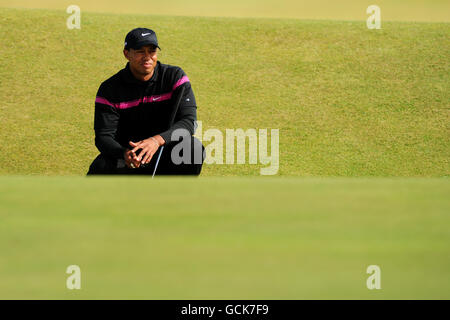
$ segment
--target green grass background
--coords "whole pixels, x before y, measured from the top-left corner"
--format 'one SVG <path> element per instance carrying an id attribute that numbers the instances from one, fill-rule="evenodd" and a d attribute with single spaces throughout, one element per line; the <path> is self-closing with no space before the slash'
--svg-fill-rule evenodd
<path id="1" fill-rule="evenodd" d="M 449 64 L 450 58 L 449 27 L 448 23 L 427 23 L 385 22 L 382 30 L 368 30 L 364 22 L 301 21 L 284 19 L 213 18 L 83 13 L 81 30 L 68 30 L 65 23 L 68 16 L 65 11 L 1 9 L 1 25 L 0 110 L 1 132 L 0 174 L 82 175 L 97 153 L 93 140 L 93 116 L 95 95 L 100 83 L 123 67 L 126 61 L 121 51 L 124 35 L 135 26 L 148 26 L 157 30 L 163 51 L 159 61 L 182 66 L 190 78 L 198 101 L 198 115 L 205 129 L 248 128 L 275 128 L 280 130 L 280 175 L 313 176 L 449 176 Z M 259 167 L 254 165 L 206 165 L 203 175 L 259 175 Z"/>
<path id="2" fill-rule="evenodd" d="M 174 179 L 51 177 L 1 177 L 0 185 L 0 298 L 53 299 L 103 298 L 148 299 L 449 299 L 450 287 L 449 183 L 442 179 L 362 179 L 234 178 Z M 81 266 L 82 290 L 66 290 L 66 268 L 73 264 Z M 366 285 L 366 268 L 373 264 L 381 267 L 381 290 L 367 290 Z"/>

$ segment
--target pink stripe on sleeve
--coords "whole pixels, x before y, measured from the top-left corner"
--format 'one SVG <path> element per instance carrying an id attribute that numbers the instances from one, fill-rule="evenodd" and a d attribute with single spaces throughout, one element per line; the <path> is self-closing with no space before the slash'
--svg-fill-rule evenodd
<path id="1" fill-rule="evenodd" d="M 107 99 L 97 96 L 95 100 L 96 103 L 99 103 L 107 105 L 114 107 L 114 104 L 108 101 Z"/>
<path id="2" fill-rule="evenodd" d="M 177 81 L 173 87 L 173 91 L 174 90 L 181 85 L 187 82 L 189 82 L 189 78 L 187 76 L 183 76 L 180 80 Z"/>

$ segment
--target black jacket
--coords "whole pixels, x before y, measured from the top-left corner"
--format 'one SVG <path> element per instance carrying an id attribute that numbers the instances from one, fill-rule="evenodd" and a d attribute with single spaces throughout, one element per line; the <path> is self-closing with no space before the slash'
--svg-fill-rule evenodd
<path id="1" fill-rule="evenodd" d="M 126 148 L 130 148 L 129 141 L 139 141 L 158 134 L 168 143 L 172 142 L 171 134 L 175 129 L 182 128 L 187 129 L 190 134 L 194 134 L 194 124 L 196 120 L 196 101 L 189 80 L 183 70 L 179 67 L 162 64 L 158 61 L 151 79 L 145 82 L 137 80 L 132 74 L 129 68 L 129 62 L 123 69 L 100 85 L 95 102 L 95 117 L 94 121 L 95 137 L 95 143 L 99 151 L 106 156 L 116 158 L 122 158 Z M 175 103 L 172 97 L 181 86 L 185 87 L 173 126 L 169 128 L 169 119 Z"/>

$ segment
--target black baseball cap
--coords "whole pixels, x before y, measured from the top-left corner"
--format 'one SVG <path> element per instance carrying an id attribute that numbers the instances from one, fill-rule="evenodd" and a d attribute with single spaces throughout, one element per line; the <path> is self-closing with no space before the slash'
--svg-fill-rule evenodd
<path id="1" fill-rule="evenodd" d="M 129 32 L 126 36 L 124 46 L 125 49 L 129 50 L 130 48 L 134 49 L 138 49 L 145 45 L 153 45 L 160 49 L 157 39 L 156 34 L 153 30 L 145 28 L 135 28 Z"/>

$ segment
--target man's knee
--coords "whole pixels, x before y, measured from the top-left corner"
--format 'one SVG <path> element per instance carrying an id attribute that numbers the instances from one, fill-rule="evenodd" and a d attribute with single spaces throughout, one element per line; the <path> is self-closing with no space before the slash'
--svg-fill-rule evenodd
<path id="1" fill-rule="evenodd" d="M 204 147 L 200 140 L 195 137 L 192 137 L 191 144 L 191 161 L 188 169 L 187 170 L 187 174 L 192 175 L 200 175 L 202 168 L 203 163 L 205 159 L 206 152 Z"/>
<path id="2" fill-rule="evenodd" d="M 193 154 L 193 159 L 192 159 L 194 164 L 203 164 L 206 154 L 205 148 L 200 140 L 195 137 L 192 137 L 192 144 Z"/>
<path id="3" fill-rule="evenodd" d="M 190 174 L 195 175 L 199 175 L 201 171 L 203 163 L 205 159 L 206 152 L 204 147 L 200 140 L 195 137 L 192 137 L 191 142 L 190 157 L 190 161 L 187 163 L 189 167 L 188 171 L 190 171 L 189 175 Z"/>
<path id="4" fill-rule="evenodd" d="M 88 171 L 87 175 L 94 175 L 109 174 L 113 174 L 115 165 L 114 160 L 105 157 L 101 154 L 94 159 L 94 160 L 91 164 Z"/>
<path id="5" fill-rule="evenodd" d="M 201 172 L 206 153 L 205 148 L 201 142 L 195 137 L 191 136 L 190 141 L 185 138 L 181 141 L 176 143 L 172 143 L 169 148 L 167 156 L 168 157 L 167 161 L 168 165 L 167 170 L 160 170 L 164 172 L 163 174 L 186 175 L 199 175 Z"/>

